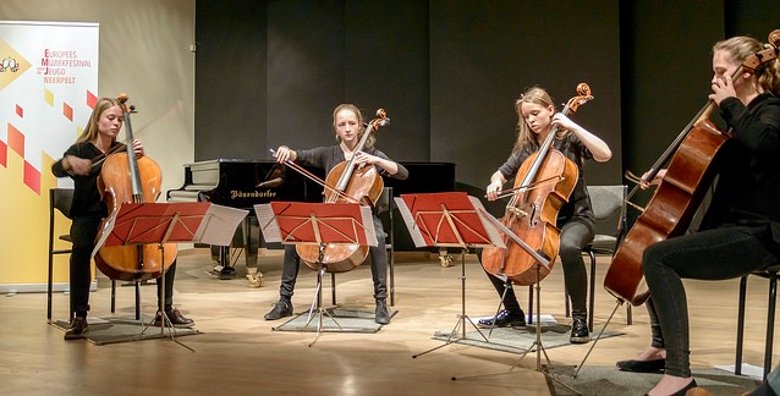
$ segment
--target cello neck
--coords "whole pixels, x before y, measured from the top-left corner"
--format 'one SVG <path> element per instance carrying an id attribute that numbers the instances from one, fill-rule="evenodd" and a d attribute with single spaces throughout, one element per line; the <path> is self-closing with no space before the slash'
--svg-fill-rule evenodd
<path id="1" fill-rule="evenodd" d="M 139 172 L 138 162 L 135 156 L 133 145 L 134 138 L 130 115 L 135 109 L 131 106 L 127 106 L 126 102 L 128 98 L 123 94 L 119 94 L 118 100 L 122 109 L 125 126 L 126 140 L 126 146 L 130 176 L 131 189 L 133 196 L 133 202 L 137 203 L 141 203 L 144 201 Z"/>

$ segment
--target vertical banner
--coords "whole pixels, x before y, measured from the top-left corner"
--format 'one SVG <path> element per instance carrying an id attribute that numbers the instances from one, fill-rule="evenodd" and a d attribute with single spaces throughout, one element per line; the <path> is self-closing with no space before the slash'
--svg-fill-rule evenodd
<path id="1" fill-rule="evenodd" d="M 49 209 L 48 190 L 56 186 L 73 187 L 69 179 L 58 180 L 51 175 L 50 166 L 75 140 L 84 127 L 97 99 L 98 71 L 99 27 L 97 23 L 79 23 L 0 21 L 0 189 L 3 193 L 0 203 L 0 291 L 21 291 L 42 290 L 46 283 L 48 255 Z M 57 263 L 57 280 L 67 280 L 67 257 L 61 257 Z M 68 231 L 68 220 L 60 215 L 55 221 L 58 226 L 55 236 Z"/>

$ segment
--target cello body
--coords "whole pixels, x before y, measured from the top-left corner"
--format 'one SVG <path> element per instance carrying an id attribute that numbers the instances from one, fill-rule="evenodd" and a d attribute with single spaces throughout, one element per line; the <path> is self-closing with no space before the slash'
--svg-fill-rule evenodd
<path id="1" fill-rule="evenodd" d="M 729 137 L 721 131 L 708 119 L 701 119 L 693 127 L 683 141 L 669 163 L 666 174 L 642 213 L 622 241 L 614 255 L 604 281 L 605 289 L 614 296 L 635 305 L 641 305 L 649 296 L 644 280 L 642 262 L 644 250 L 651 245 L 685 233 L 690 223 L 714 177 L 714 166 L 719 152 Z"/>
<path id="2" fill-rule="evenodd" d="M 327 244 L 323 253 L 322 262 L 329 272 L 343 272 L 350 271 L 364 262 L 367 258 L 370 247 L 356 244 Z M 381 195 L 384 187 L 384 182 L 374 166 L 365 166 L 352 171 L 351 179 L 344 193 L 349 196 L 369 202 L 362 202 L 373 206 Z M 308 266 L 314 270 L 318 270 L 319 246 L 312 244 L 298 244 L 296 249 L 301 259 Z M 348 163 L 344 161 L 335 166 L 326 177 L 325 184 L 335 186 L 346 170 Z M 347 201 L 326 190 L 325 202 L 347 202 Z"/>
<path id="3" fill-rule="evenodd" d="M 360 166 L 354 165 L 354 155 L 350 160 L 341 162 L 331 169 L 323 184 L 328 187 L 324 192 L 325 198 L 324 203 L 358 203 L 374 206 L 381 195 L 385 184 L 374 165 Z M 296 251 L 303 262 L 313 270 L 318 270 L 320 265 L 324 266 L 331 273 L 350 271 L 364 262 L 368 255 L 370 247 L 356 244 L 336 244 L 326 243 L 321 252 L 319 244 L 296 244 Z M 362 150 L 370 134 L 388 123 L 389 119 L 383 109 L 377 109 L 377 117 L 369 123 L 354 151 Z"/>
<path id="4" fill-rule="evenodd" d="M 159 277 L 173 262 L 176 258 L 177 251 L 176 244 L 170 243 L 164 245 L 162 250 L 156 245 L 102 247 L 95 256 L 95 261 L 98 268 L 111 279 L 127 281 L 141 281 Z M 137 198 L 133 194 L 130 173 L 131 163 L 126 152 L 109 155 L 105 160 L 98 181 L 98 186 L 108 207 L 109 213 L 109 218 L 116 216 L 122 203 L 136 202 Z M 159 166 L 154 160 L 146 156 L 136 159 L 133 155 L 133 160 L 137 160 L 138 172 L 143 192 L 143 202 L 154 202 L 160 192 L 162 178 Z M 106 224 L 105 220 L 100 229 L 103 230 Z"/>
<path id="5" fill-rule="evenodd" d="M 543 266 L 539 268 L 539 281 L 547 276 L 558 254 L 560 230 L 556 226 L 557 217 L 561 207 L 567 202 L 577 183 L 579 172 L 576 164 L 567 158 L 559 150 L 549 150 L 537 175 L 536 181 L 560 178 L 556 183 L 540 183 L 541 187 L 518 193 L 519 195 L 511 207 L 507 207 L 506 215 L 500 221 L 521 238 L 535 251 L 550 261 L 549 268 Z M 517 285 L 530 285 L 537 282 L 537 273 L 535 269 L 536 260 L 522 248 L 515 243 L 505 240 L 507 249 L 491 247 L 482 250 L 482 263 L 486 271 L 495 275 L 505 275 Z M 518 187 L 540 153 L 536 152 L 527 158 L 519 168 L 514 187 Z"/>

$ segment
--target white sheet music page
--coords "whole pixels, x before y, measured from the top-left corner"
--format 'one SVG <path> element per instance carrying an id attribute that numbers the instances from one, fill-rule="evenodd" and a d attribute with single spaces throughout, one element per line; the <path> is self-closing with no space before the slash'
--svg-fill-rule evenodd
<path id="1" fill-rule="evenodd" d="M 412 238 L 414 244 L 417 248 L 429 246 L 427 245 L 412 215 L 410 210 L 403 199 L 400 196 L 395 198 L 396 205 Z"/>
<path id="2" fill-rule="evenodd" d="M 211 204 L 193 238 L 194 242 L 220 246 L 229 246 L 235 233 L 237 227 L 249 212 L 245 210 L 219 205 Z"/>
<path id="3" fill-rule="evenodd" d="M 361 211 L 362 221 L 364 229 L 365 229 L 366 239 L 368 246 L 378 246 L 378 242 L 375 228 L 374 226 L 373 215 L 370 207 L 365 205 L 361 205 L 360 209 Z"/>
<path id="4" fill-rule="evenodd" d="M 115 212 L 111 213 L 108 217 L 104 219 L 103 223 L 101 224 L 102 228 L 99 230 L 98 237 L 91 255 L 93 259 L 95 256 L 104 245 L 108 237 L 111 233 L 115 225 L 116 219 L 119 212 L 119 208 Z M 118 207 L 121 208 L 121 203 Z"/>
<path id="5" fill-rule="evenodd" d="M 280 228 L 277 221 L 270 203 L 268 204 L 258 204 L 254 205 L 255 212 L 257 217 L 261 232 L 266 243 L 282 243 L 282 238 Z"/>
<path id="6" fill-rule="evenodd" d="M 493 217 L 484 209 L 484 207 L 481 202 L 478 198 L 469 195 L 469 199 L 476 210 L 479 216 L 478 216 L 483 226 L 488 233 L 490 240 L 492 245 L 499 248 L 506 248 L 503 239 L 500 234 L 489 220 L 485 218 L 485 215 Z"/>

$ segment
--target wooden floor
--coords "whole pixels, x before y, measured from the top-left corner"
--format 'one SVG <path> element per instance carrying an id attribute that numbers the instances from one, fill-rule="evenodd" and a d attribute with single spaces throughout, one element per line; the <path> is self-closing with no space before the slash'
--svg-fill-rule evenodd
<path id="1" fill-rule="evenodd" d="M 527 356 L 513 374 L 472 380 L 451 381 L 452 376 L 505 371 L 516 359 L 515 355 L 459 345 L 452 345 L 413 360 L 412 355 L 442 344 L 430 338 L 436 330 L 451 330 L 461 309 L 460 266 L 442 268 L 437 258 L 418 253 L 398 254 L 396 269 L 396 318 L 376 334 L 323 334 L 312 348 L 313 333 L 275 332 L 270 329 L 281 322 L 266 322 L 262 317 L 277 299 L 282 256 L 275 250 L 260 258 L 260 266 L 265 275 L 265 287 L 251 289 L 244 277 L 222 281 L 205 274 L 213 266 L 205 249 L 181 251 L 176 282 L 175 303 L 205 334 L 178 338 L 195 352 L 169 340 L 154 340 L 98 346 L 85 341 L 63 341 L 63 331 L 46 323 L 46 294 L 19 294 L 0 298 L 0 348 L 2 352 L 0 379 L 3 394 L 209 394 L 230 395 L 285 394 L 349 395 L 437 394 L 458 395 L 508 395 L 549 394 L 544 377 L 535 371 L 535 354 Z M 687 282 L 692 324 L 692 365 L 699 367 L 733 364 L 735 342 L 738 280 L 719 282 Z M 616 360 L 630 358 L 649 343 L 648 319 L 643 306 L 634 310 L 634 326 L 625 325 L 625 309 L 621 307 L 609 327 L 626 334 L 600 341 L 586 364 L 612 367 Z M 749 284 L 745 362 L 762 366 L 766 311 L 767 281 L 755 279 Z M 474 256 L 467 256 L 467 314 L 473 317 L 486 316 L 495 309 L 497 298 Z M 372 288 L 367 265 L 338 276 L 339 303 L 343 306 L 373 310 Z M 560 322 L 569 323 L 564 316 L 562 271 L 558 264 L 542 285 L 542 312 L 552 314 Z M 315 272 L 302 267 L 294 300 L 296 312 L 306 310 L 314 291 Z M 601 287 L 607 261 L 602 262 L 597 273 L 596 326 L 604 323 L 616 303 Z M 587 351 L 589 344 L 548 349 L 549 358 L 557 365 L 577 365 Z M 92 317 L 110 317 L 108 288 L 100 287 L 91 295 Z M 118 316 L 133 312 L 133 288 L 119 289 Z M 142 287 L 143 311 L 152 315 L 156 301 L 153 287 Z M 60 293 L 55 296 L 55 318 L 65 317 L 69 298 Z M 521 304 L 527 305 L 527 292 L 521 291 Z"/>

